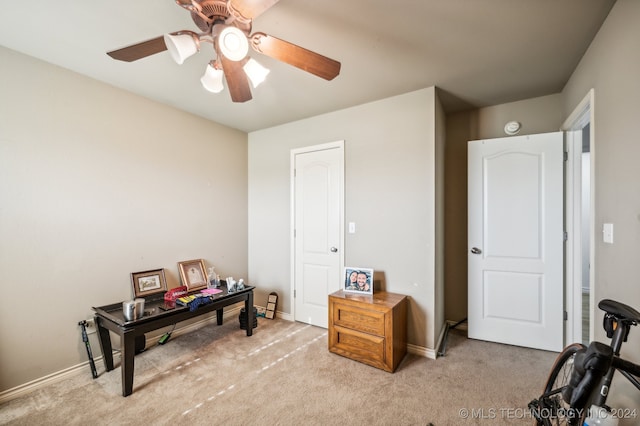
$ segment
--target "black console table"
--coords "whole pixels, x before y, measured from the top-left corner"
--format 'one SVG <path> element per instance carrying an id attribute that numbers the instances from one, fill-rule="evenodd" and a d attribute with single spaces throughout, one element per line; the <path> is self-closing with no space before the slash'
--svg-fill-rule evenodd
<path id="1" fill-rule="evenodd" d="M 244 301 L 247 318 L 247 324 L 252 325 L 254 320 L 253 303 L 253 286 L 246 286 L 243 290 L 229 293 L 224 286 L 220 288 L 222 292 L 212 296 L 212 302 L 201 306 L 191 312 L 187 306 L 176 305 L 174 309 L 166 310 L 159 309 L 165 303 L 162 297 L 155 299 L 148 298 L 145 302 L 145 315 L 140 319 L 128 321 L 124 318 L 122 302 L 95 308 L 95 321 L 105 365 L 107 372 L 114 369 L 111 340 L 109 331 L 112 331 L 120 336 L 121 344 L 122 395 L 126 397 L 132 393 L 133 385 L 135 347 L 136 339 L 151 331 L 215 311 L 217 316 L 217 325 L 223 325 L 223 307 Z M 247 336 L 251 336 L 253 327 L 248 326 L 246 332 Z"/>

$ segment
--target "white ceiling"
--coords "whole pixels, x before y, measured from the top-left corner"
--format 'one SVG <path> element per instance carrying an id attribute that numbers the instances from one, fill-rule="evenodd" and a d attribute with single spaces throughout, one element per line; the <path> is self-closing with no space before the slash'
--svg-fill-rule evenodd
<path id="1" fill-rule="evenodd" d="M 215 57 L 210 44 L 204 44 L 200 52 L 179 66 L 165 52 L 131 63 L 112 60 L 105 52 L 182 29 L 198 31 L 187 12 L 170 0 L 16 0 L 3 2 L 0 18 L 0 45 L 13 49 L 168 105 L 247 132 L 253 131 L 431 86 L 438 86 L 447 112 L 492 105 L 560 92 L 616 0 L 282 0 L 254 21 L 253 30 L 267 33 L 340 61 L 342 66 L 340 75 L 332 81 L 327 81 L 254 52 L 252 56 L 271 70 L 266 82 L 253 91 L 253 100 L 242 104 L 232 103 L 227 90 L 219 94 L 208 93 L 201 86 L 199 80 L 209 60 Z"/>

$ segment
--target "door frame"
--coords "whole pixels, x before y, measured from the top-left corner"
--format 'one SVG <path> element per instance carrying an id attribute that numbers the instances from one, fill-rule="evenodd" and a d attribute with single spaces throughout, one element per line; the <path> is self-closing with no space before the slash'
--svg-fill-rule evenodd
<path id="1" fill-rule="evenodd" d="M 594 119 L 594 89 L 590 89 L 587 94 L 564 122 L 560 130 L 566 132 L 567 165 L 565 190 L 566 228 L 568 235 L 566 243 L 565 264 L 566 279 L 565 290 L 565 309 L 567 313 L 567 320 L 565 324 L 565 342 L 581 342 L 582 318 L 582 282 L 581 229 L 582 225 L 581 208 L 582 195 L 581 174 L 581 138 L 578 142 L 572 137 L 571 132 L 581 130 L 589 124 L 590 152 L 590 198 L 589 213 L 590 217 L 589 236 L 589 341 L 594 340 L 594 325 L 593 316 L 595 300 L 594 296 L 595 284 L 595 187 L 595 142 Z"/>
<path id="2" fill-rule="evenodd" d="M 338 140 L 338 141 L 309 146 L 290 150 L 290 260 L 291 294 L 293 299 L 291 305 L 291 314 L 294 321 L 296 317 L 296 283 L 295 279 L 296 275 L 295 236 L 295 221 L 296 215 L 295 208 L 296 204 L 295 191 L 295 175 L 296 155 L 301 154 L 332 149 L 339 149 L 341 154 L 340 167 L 342 171 L 341 176 L 339 200 L 340 200 L 339 216 L 339 270 L 344 270 L 344 256 L 345 252 L 344 245 L 345 237 L 344 233 L 345 203 L 345 163 L 344 140 Z"/>

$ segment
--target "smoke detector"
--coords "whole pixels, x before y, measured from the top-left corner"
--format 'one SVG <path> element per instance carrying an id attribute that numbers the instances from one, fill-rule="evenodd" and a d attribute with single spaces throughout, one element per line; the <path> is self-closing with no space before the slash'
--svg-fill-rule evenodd
<path id="1" fill-rule="evenodd" d="M 515 135 L 520 132 L 521 127 L 521 123 L 520 123 L 516 121 L 510 121 L 504 126 L 504 130 L 507 135 Z"/>

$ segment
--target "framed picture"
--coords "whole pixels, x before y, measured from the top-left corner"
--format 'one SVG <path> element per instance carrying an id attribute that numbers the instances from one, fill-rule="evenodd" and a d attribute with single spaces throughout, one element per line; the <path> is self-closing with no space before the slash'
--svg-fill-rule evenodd
<path id="1" fill-rule="evenodd" d="M 184 286 L 186 286 L 188 291 L 193 291 L 202 289 L 207 287 L 208 279 L 205 271 L 203 259 L 194 259 L 196 260 L 183 261 L 178 263 L 181 279 Z"/>
<path id="2" fill-rule="evenodd" d="M 343 290 L 347 292 L 366 294 L 373 294 L 373 269 L 368 268 L 346 267 L 345 269 Z"/>
<path id="3" fill-rule="evenodd" d="M 155 294 L 165 292 L 167 291 L 167 286 L 165 278 L 164 269 L 157 269 L 155 270 L 151 270 L 131 273 L 131 281 L 135 298 L 144 297 Z"/>

